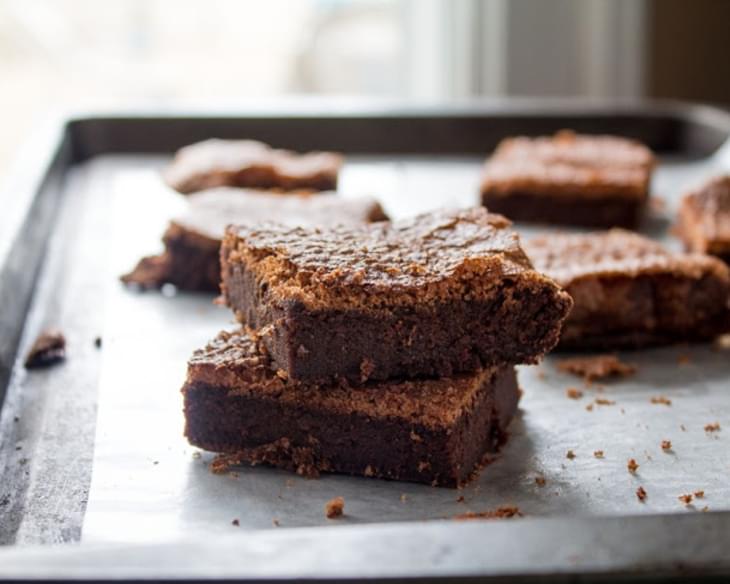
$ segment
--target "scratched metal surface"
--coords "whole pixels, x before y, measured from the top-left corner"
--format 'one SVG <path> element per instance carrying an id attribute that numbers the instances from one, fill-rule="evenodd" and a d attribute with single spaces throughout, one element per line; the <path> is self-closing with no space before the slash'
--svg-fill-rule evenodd
<path id="1" fill-rule="evenodd" d="M 706 506 L 710 510 L 730 510 L 730 455 L 726 435 L 730 430 L 730 355 L 711 346 L 673 347 L 623 355 L 638 366 L 637 376 L 596 387 L 583 387 L 581 381 L 555 370 L 556 357 L 548 357 L 540 367 L 521 367 L 519 375 L 524 394 L 519 415 L 510 428 L 511 439 L 496 461 L 462 492 L 402 483 L 337 476 L 308 480 L 268 468 L 242 469 L 227 477 L 208 472 L 209 454 L 198 455 L 183 439 L 180 389 L 188 355 L 223 328 L 233 326 L 230 312 L 212 304 L 209 296 L 192 294 L 133 293 L 119 286 L 113 277 L 131 266 L 140 255 L 154 250 L 167 218 L 180 201 L 161 185 L 157 173 L 163 159 L 121 157 L 96 160 L 78 171 L 90 185 L 109 196 L 113 219 L 108 233 L 110 252 L 105 274 L 107 302 L 92 483 L 83 528 L 82 542 L 161 542 L 188 533 L 217 535 L 239 530 L 327 525 L 322 508 L 327 499 L 339 495 L 345 497 L 347 514 L 342 524 L 439 519 L 514 503 L 528 516 L 593 516 L 696 512 Z M 345 169 L 342 185 L 343 194 L 374 193 L 394 218 L 440 206 L 467 206 L 474 203 L 479 170 L 479 159 L 353 158 Z M 666 209 L 654 213 L 646 228 L 653 234 L 664 232 L 678 194 L 711 171 L 706 163 L 664 160 L 653 188 L 666 202 Z M 705 497 L 687 509 L 677 498 L 680 494 L 703 490 Z M 568 399 L 564 391 L 571 385 L 584 390 L 583 399 Z M 627 472 L 627 460 L 634 457 L 640 466 L 635 476 Z M 653 404 L 650 398 L 661 395 L 671 400 L 671 405 Z M 649 495 L 642 504 L 634 494 L 641 485 Z M 720 422 L 721 432 L 705 432 L 705 424 Z M 661 440 L 672 440 L 672 452 L 662 451 Z M 609 406 L 596 403 L 596 398 L 612 402 Z M 575 459 L 565 458 L 568 450 L 574 450 Z M 239 519 L 240 528 L 231 527 L 232 519 Z M 602 449 L 603 459 L 593 456 Z"/>

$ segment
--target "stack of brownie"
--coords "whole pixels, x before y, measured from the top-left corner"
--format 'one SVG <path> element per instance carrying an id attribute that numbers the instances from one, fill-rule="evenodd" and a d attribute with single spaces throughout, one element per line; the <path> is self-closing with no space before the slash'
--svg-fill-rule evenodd
<path id="1" fill-rule="evenodd" d="M 487 454 L 499 445 L 520 399 L 514 365 L 534 362 L 557 343 L 563 322 L 572 304 L 570 296 L 551 280 L 534 270 L 508 220 L 482 208 L 422 215 L 404 221 L 321 228 L 295 228 L 272 224 L 249 227 L 228 227 L 221 250 L 223 299 L 243 326 L 235 332 L 225 332 L 191 357 L 184 389 L 186 436 L 196 446 L 226 455 L 228 462 L 272 465 L 309 475 L 332 472 L 414 481 L 443 486 L 458 486 L 469 478 Z"/>

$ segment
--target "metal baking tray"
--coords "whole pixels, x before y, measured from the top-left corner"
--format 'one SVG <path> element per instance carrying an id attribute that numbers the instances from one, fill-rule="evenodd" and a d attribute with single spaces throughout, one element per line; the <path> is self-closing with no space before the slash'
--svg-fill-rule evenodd
<path id="1" fill-rule="evenodd" d="M 182 438 L 180 388 L 188 354 L 232 322 L 227 311 L 213 305 L 209 296 L 168 291 L 139 294 L 123 289 L 116 278 L 141 255 L 156 251 L 168 217 L 175 213 L 181 201 L 161 184 L 159 171 L 177 147 L 210 137 L 258 139 L 296 150 L 334 149 L 349 155 L 340 186 L 344 196 L 366 193 L 378 197 L 392 216 L 399 217 L 440 206 L 475 205 L 479 172 L 484 157 L 505 135 L 550 133 L 563 128 L 628 136 L 645 142 L 661 156 L 653 191 L 665 207 L 655 206 L 641 230 L 676 247 L 667 232 L 678 198 L 686 188 L 721 170 L 730 170 L 730 114 L 718 108 L 674 103 L 597 104 L 517 101 L 434 108 L 316 103 L 294 108 L 216 114 L 79 116 L 44 128 L 26 147 L 0 198 L 0 544 L 0 578 L 11 580 L 133 580 L 402 579 L 574 580 L 580 578 L 715 577 L 730 573 L 730 353 L 709 345 L 670 347 L 622 355 L 639 366 L 636 377 L 585 389 L 583 400 L 567 400 L 564 389 L 582 383 L 557 371 L 553 355 L 537 367 L 520 368 L 520 381 L 525 394 L 507 446 L 476 482 L 461 491 L 334 475 L 312 481 L 267 468 L 243 469 L 228 477 L 209 474 L 209 455 L 196 453 Z M 39 331 L 46 326 L 60 327 L 68 337 L 68 360 L 58 367 L 30 373 L 22 369 L 22 357 Z M 507 521 L 454 521 L 455 514 L 493 509 L 502 504 L 518 505 L 525 517 Z M 337 494 L 346 497 L 346 518 L 326 521 L 322 504 Z M 701 489 L 706 497 L 685 508 L 676 497 Z M 636 477 L 625 470 L 629 456 L 641 464 Z M 598 395 L 616 403 L 585 409 Z M 650 496 L 641 504 L 633 493 L 641 484 Z M 722 431 L 707 434 L 703 425 L 719 421 Z M 657 394 L 671 399 L 672 406 L 650 403 Z M 664 454 L 658 444 L 671 438 L 674 451 Z M 527 236 L 537 229 L 516 225 Z"/>

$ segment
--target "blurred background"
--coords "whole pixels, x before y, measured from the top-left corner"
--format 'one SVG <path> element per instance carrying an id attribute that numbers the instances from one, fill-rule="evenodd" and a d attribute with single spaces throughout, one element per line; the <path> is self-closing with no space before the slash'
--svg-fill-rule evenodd
<path id="1" fill-rule="evenodd" d="M 730 33 L 730 1 L 719 0 L 367 0 L 0 0 L 0 174 L 6 168 L 19 142 L 42 117 L 69 109 L 108 109 L 130 107 L 228 107 L 287 96 L 331 95 L 441 101 L 480 97 L 557 96 L 610 99 L 651 97 L 676 98 L 730 105 Z"/>

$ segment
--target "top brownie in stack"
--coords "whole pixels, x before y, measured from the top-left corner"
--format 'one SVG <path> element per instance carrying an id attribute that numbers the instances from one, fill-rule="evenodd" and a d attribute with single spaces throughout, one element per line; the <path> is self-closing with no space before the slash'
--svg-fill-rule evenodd
<path id="1" fill-rule="evenodd" d="M 562 322 L 571 307 L 571 298 L 551 280 L 533 269 L 507 219 L 478 208 L 465 210 L 436 212 L 397 222 L 322 229 L 289 228 L 278 225 L 228 228 L 221 250 L 222 288 L 225 301 L 243 322 L 255 330 L 276 366 L 292 379 L 314 381 L 343 377 L 352 381 L 381 380 L 401 377 L 446 376 L 494 365 L 534 362 L 557 343 Z"/>
<path id="2" fill-rule="evenodd" d="M 180 149 L 164 173 L 165 180 L 170 187 L 184 194 L 221 186 L 235 186 L 244 188 L 323 191 L 336 189 L 338 174 L 344 158 L 339 154 L 328 152 L 314 152 L 300 154 L 289 151 L 274 149 L 263 143 L 250 140 L 228 140 L 210 139 Z"/>
<path id="3" fill-rule="evenodd" d="M 220 247 L 225 228 L 230 224 L 242 224 L 253 225 L 263 221 L 276 220 L 281 223 L 293 226 L 313 226 L 360 223 L 386 220 L 387 216 L 378 202 L 370 197 L 346 198 L 331 192 L 313 195 L 297 193 L 277 194 L 260 191 L 222 187 L 194 194 L 186 198 L 187 208 L 183 214 L 172 221 L 163 236 L 165 249 L 162 254 L 142 258 L 132 272 L 122 276 L 122 282 L 145 288 L 157 288 L 168 282 L 184 290 L 219 292 L 220 287 Z"/>
<path id="4" fill-rule="evenodd" d="M 688 251 L 711 254 L 719 257 L 730 264 L 730 174 L 712 179 L 697 190 L 686 195 L 682 200 L 680 207 L 676 232 L 683 241 Z"/>
<path id="5" fill-rule="evenodd" d="M 516 221 L 522 221 L 597 227 L 633 227 L 637 225 L 647 201 L 654 158 L 650 150 L 639 142 L 612 136 L 579 135 L 569 131 L 562 131 L 551 137 L 517 137 L 503 140 L 484 167 L 481 190 L 483 204 L 491 211 L 501 213 Z"/>
<path id="6" fill-rule="evenodd" d="M 631 348 L 685 341 L 707 340 L 730 330 L 730 270 L 718 259 L 700 254 L 674 254 L 649 239 L 621 229 L 585 234 L 560 234 L 537 237 L 526 242 L 525 249 L 537 268 L 553 278 L 564 287 L 574 300 L 574 306 L 564 326 L 560 347 L 573 349 L 618 348 Z"/>

